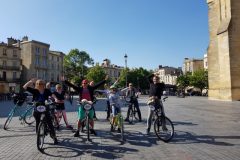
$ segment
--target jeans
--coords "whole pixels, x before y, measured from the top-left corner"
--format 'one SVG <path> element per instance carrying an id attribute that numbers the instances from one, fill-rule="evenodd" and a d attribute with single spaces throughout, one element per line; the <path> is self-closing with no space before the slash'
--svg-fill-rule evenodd
<path id="1" fill-rule="evenodd" d="M 147 122 L 147 128 L 150 132 L 151 127 L 152 119 L 153 114 L 155 114 L 155 109 L 156 107 L 160 107 L 161 113 L 164 118 L 165 116 L 165 114 L 162 102 L 160 101 L 162 100 L 159 100 L 159 104 L 158 105 L 154 105 L 154 106 L 153 105 L 149 105 L 148 115 Z M 151 108 L 154 107 L 154 109 L 153 111 Z"/>
<path id="2" fill-rule="evenodd" d="M 139 101 L 135 100 L 130 103 L 133 103 L 137 111 L 139 118 L 140 121 L 141 119 L 141 113 L 138 102 Z M 132 106 L 131 104 L 130 106 L 128 106 L 127 118 L 129 118 L 130 110 Z"/>

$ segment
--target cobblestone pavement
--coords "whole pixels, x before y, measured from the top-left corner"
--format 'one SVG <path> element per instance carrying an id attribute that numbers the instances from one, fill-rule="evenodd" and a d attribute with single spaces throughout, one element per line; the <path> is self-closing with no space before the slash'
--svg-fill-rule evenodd
<path id="1" fill-rule="evenodd" d="M 110 127 L 109 122 L 105 120 L 106 116 L 105 109 L 105 99 L 100 99 L 96 106 L 98 121 L 96 121 L 95 126 L 98 136 L 91 136 L 92 142 L 86 141 L 86 135 L 82 133 L 80 137 L 73 137 L 72 130 L 67 130 L 63 124 L 57 134 L 60 143 L 54 146 L 51 138 L 46 139 L 47 144 L 43 153 L 38 151 L 36 145 L 36 138 L 34 126 L 21 125 L 17 117 L 14 117 L 7 131 L 3 130 L 3 126 L 7 115 L 10 110 L 12 102 L 0 102 L 0 159 L 14 160 L 47 159 L 79 159 L 83 160 L 88 159 L 141 159 L 157 160 L 161 159 L 168 160 L 234 160 L 240 160 L 240 102 L 209 101 L 206 97 L 189 97 L 183 98 L 171 97 L 164 103 L 167 116 L 174 122 L 175 130 L 175 137 L 168 143 L 158 140 L 152 130 L 150 135 L 145 135 L 147 111 L 146 101 L 146 97 L 141 97 L 139 101 L 144 121 L 133 125 L 125 123 L 126 139 L 125 143 L 120 143 L 120 138 L 118 133 L 109 133 Z M 66 102 L 68 119 L 71 125 L 75 127 L 77 116 L 75 107 Z M 123 115 L 127 115 L 125 106 L 123 109 Z"/>

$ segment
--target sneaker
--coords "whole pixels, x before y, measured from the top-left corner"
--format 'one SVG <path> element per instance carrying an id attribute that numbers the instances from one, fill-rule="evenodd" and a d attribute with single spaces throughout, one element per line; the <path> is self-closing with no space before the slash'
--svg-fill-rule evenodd
<path id="1" fill-rule="evenodd" d="M 121 129 L 119 127 L 118 129 L 118 133 L 121 133 Z"/>
<path id="2" fill-rule="evenodd" d="M 123 121 L 128 122 L 129 122 L 129 119 L 127 118 Z"/>
<path id="3" fill-rule="evenodd" d="M 54 145 L 58 144 L 58 142 L 57 138 L 54 138 Z"/>
<path id="4" fill-rule="evenodd" d="M 95 135 L 96 137 L 97 135 L 97 134 L 94 129 L 90 129 L 90 133 Z"/>
<path id="5" fill-rule="evenodd" d="M 150 129 L 148 127 L 146 130 L 146 134 L 148 135 L 150 131 Z"/>
<path id="6" fill-rule="evenodd" d="M 79 131 L 77 131 L 74 133 L 74 137 L 79 137 L 80 133 L 79 135 Z"/>
<path id="7" fill-rule="evenodd" d="M 111 123 L 111 127 L 110 131 L 113 132 L 114 130 L 114 128 L 112 124 Z"/>
<path id="8" fill-rule="evenodd" d="M 140 120 L 139 118 L 139 122 L 142 122 L 141 118 Z"/>

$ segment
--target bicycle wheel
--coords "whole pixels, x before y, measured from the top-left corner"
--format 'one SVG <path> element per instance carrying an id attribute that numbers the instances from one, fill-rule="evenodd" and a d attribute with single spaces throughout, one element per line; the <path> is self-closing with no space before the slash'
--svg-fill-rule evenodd
<path id="1" fill-rule="evenodd" d="M 33 124 L 35 122 L 35 118 L 33 116 L 33 108 L 29 108 L 25 113 L 23 118 L 25 123 L 29 125 Z"/>
<path id="2" fill-rule="evenodd" d="M 129 124 L 132 124 L 133 123 L 134 115 L 133 109 L 130 105 L 129 107 L 131 107 L 129 113 Z"/>
<path id="3" fill-rule="evenodd" d="M 133 113 L 134 117 L 138 122 L 139 120 L 139 118 L 136 107 L 134 105 L 133 109 Z"/>
<path id="4" fill-rule="evenodd" d="M 164 142 L 168 142 L 173 138 L 174 134 L 174 128 L 173 124 L 169 118 L 165 117 L 165 124 L 166 122 L 165 127 L 162 122 L 162 118 L 161 116 L 157 118 L 154 123 L 154 129 L 155 133 L 159 139 L 163 140 Z"/>
<path id="5" fill-rule="evenodd" d="M 5 122 L 4 126 L 4 130 L 8 130 L 7 129 L 12 119 L 14 111 L 12 110 L 9 114 Z"/>
<path id="6" fill-rule="evenodd" d="M 45 134 L 46 128 L 45 129 L 46 125 L 42 122 L 41 121 L 38 127 L 37 136 L 37 147 L 39 151 L 42 151 L 44 143 Z"/>
<path id="7" fill-rule="evenodd" d="M 89 116 L 86 116 L 86 122 L 87 136 L 87 140 L 90 141 L 90 129 L 89 120 Z"/>
<path id="8" fill-rule="evenodd" d="M 55 114 L 51 115 L 52 117 L 52 121 L 54 128 L 59 129 L 60 125 L 58 120 Z"/>
<path id="9" fill-rule="evenodd" d="M 123 117 L 124 116 L 120 115 L 118 120 L 119 120 L 120 125 L 121 129 L 120 127 L 121 131 L 121 141 L 124 141 L 124 130 Z"/>

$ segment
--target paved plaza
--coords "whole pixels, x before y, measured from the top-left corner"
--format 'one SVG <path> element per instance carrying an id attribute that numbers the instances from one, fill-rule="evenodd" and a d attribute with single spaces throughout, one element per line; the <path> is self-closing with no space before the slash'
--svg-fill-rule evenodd
<path id="1" fill-rule="evenodd" d="M 139 98 L 140 109 L 142 110 L 143 122 L 133 124 L 132 126 L 125 122 L 126 140 L 125 144 L 120 142 L 120 135 L 117 133 L 111 133 L 109 122 L 105 120 L 106 116 L 105 109 L 106 104 L 105 99 L 99 99 L 96 105 L 97 115 L 99 120 L 95 122 L 95 126 L 98 136 L 91 136 L 92 142 L 86 141 L 86 135 L 82 132 L 80 137 L 73 137 L 72 130 L 67 130 L 63 124 L 57 134 L 59 145 L 53 145 L 52 139 L 48 138 L 43 154 L 38 151 L 36 145 L 36 136 L 34 126 L 22 125 L 16 116 L 14 117 L 7 131 L 3 130 L 3 126 L 7 115 L 11 108 L 12 102 L 0 102 L 0 159 L 7 160 L 55 159 L 75 159 L 79 160 L 92 159 L 124 159 L 128 160 L 132 159 L 137 160 L 139 159 L 158 160 L 162 159 L 167 160 L 240 160 L 240 102 L 234 102 L 212 101 L 208 100 L 207 97 L 189 97 L 183 98 L 171 97 L 164 103 L 167 116 L 173 121 L 175 129 L 175 136 L 169 143 L 165 143 L 157 138 L 151 129 L 151 135 L 145 135 L 147 111 L 146 101 L 146 97 L 143 96 Z M 77 118 L 75 101 L 73 107 L 66 101 L 67 112 L 69 123 L 75 127 Z M 123 109 L 123 115 L 127 115 L 125 106 Z"/>

